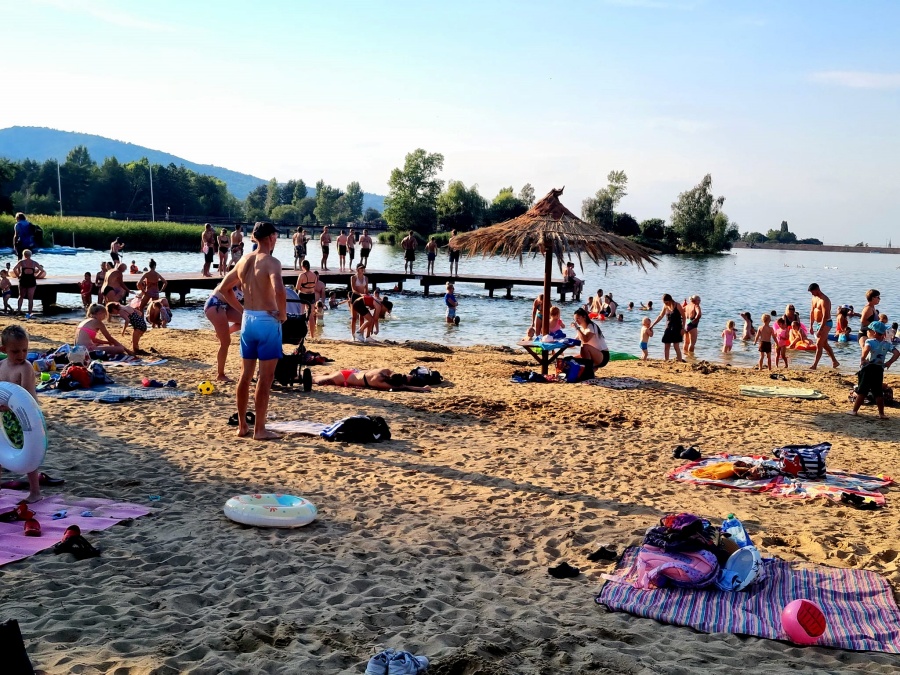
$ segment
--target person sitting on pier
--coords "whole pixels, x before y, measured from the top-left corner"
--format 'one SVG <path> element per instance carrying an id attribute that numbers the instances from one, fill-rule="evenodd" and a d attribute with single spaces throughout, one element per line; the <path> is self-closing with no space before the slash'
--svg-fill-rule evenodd
<path id="1" fill-rule="evenodd" d="M 129 272 L 131 274 L 138 274 L 140 273 L 140 269 L 137 264 L 135 260 L 132 260 L 130 265 Z"/>
<path id="2" fill-rule="evenodd" d="M 407 391 L 425 393 L 432 391 L 429 386 L 418 386 L 419 379 L 410 375 L 395 374 L 392 370 L 385 368 L 365 371 L 350 369 L 340 370 L 330 374 L 314 378 L 313 383 L 318 386 L 327 385 L 350 387 L 355 387 L 387 391 Z"/>
<path id="3" fill-rule="evenodd" d="M 94 303 L 89 306 L 86 311 L 86 318 L 75 329 L 75 346 L 83 346 L 90 352 L 99 352 L 106 355 L 115 355 L 127 353 L 127 349 L 110 334 L 106 326 L 105 322 L 108 317 L 108 311 L 102 304 Z M 106 340 L 96 338 L 99 332 Z"/>
<path id="4" fill-rule="evenodd" d="M 579 301 L 584 287 L 584 281 L 578 278 L 576 274 L 574 262 L 569 261 L 567 264 L 564 274 L 565 285 L 567 289 L 570 289 L 573 294 L 576 301 Z"/>

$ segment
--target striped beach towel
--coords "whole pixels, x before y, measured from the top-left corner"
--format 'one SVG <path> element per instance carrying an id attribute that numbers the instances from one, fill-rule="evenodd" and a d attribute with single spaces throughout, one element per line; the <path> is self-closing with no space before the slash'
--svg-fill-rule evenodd
<path id="1" fill-rule="evenodd" d="M 170 388 L 151 388 L 108 385 L 102 385 L 88 389 L 77 389 L 69 391 L 60 391 L 56 389 L 39 390 L 38 394 L 60 399 L 75 399 L 93 402 L 110 403 L 116 403 L 139 400 L 157 400 L 177 398 L 191 396 L 192 392 Z"/>
<path id="2" fill-rule="evenodd" d="M 817 644 L 851 650 L 900 653 L 900 614 L 887 581 L 876 573 L 866 570 L 834 568 L 769 558 L 764 560 L 766 580 L 746 592 L 727 592 L 712 588 L 699 589 L 663 588 L 643 590 L 624 583 L 607 582 L 595 601 L 614 611 L 622 611 L 668 624 L 691 627 L 704 633 L 731 633 L 786 640 L 779 617 L 784 607 L 793 600 L 803 598 L 813 601 L 823 610 L 828 626 Z M 632 582 L 637 578 L 636 566 L 638 547 L 630 547 L 623 555 L 616 572 Z"/>

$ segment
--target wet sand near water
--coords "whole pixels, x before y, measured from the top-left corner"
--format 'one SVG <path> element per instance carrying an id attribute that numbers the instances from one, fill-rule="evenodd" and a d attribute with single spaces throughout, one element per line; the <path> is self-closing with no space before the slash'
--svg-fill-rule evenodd
<path id="1" fill-rule="evenodd" d="M 440 370 L 448 382 L 429 395 L 331 387 L 273 394 L 270 410 L 275 419 L 328 422 L 360 412 L 384 416 L 394 439 L 374 445 L 335 444 L 296 435 L 268 444 L 238 439 L 226 422 L 234 409 L 234 385 L 220 385 L 216 394 L 169 401 L 108 405 L 41 399 L 51 434 L 45 471 L 66 478 L 65 492 L 153 505 L 153 515 L 88 536 L 104 556 L 82 562 L 47 552 L 1 568 L 3 618 L 18 618 L 34 665 L 46 673 L 361 673 L 374 650 L 392 646 L 428 656 L 437 675 L 484 674 L 741 672 L 750 662 L 762 673 L 895 673 L 900 669 L 900 656 L 838 651 L 724 634 L 710 635 L 605 611 L 593 599 L 614 563 L 589 563 L 585 557 L 603 543 L 622 551 L 667 512 L 688 511 L 718 519 L 733 511 L 743 522 L 765 556 L 874 570 L 900 590 L 897 488 L 889 490 L 887 509 L 871 513 L 817 500 L 797 502 L 668 482 L 663 475 L 681 462 L 670 457 L 675 444 L 697 444 L 705 455 L 720 451 L 767 453 L 780 444 L 831 441 L 829 467 L 900 476 L 900 457 L 896 447 L 900 409 L 888 409 L 889 421 L 877 422 L 869 405 L 857 419 L 847 415 L 850 376 L 824 370 L 787 372 L 790 382 L 775 383 L 764 373 L 715 365 L 615 362 L 600 373 L 653 380 L 653 387 L 629 392 L 584 385 L 519 385 L 508 383 L 512 371 L 534 366 L 528 355 L 508 348 L 480 347 L 453 349 L 424 342 L 393 346 L 321 341 L 308 346 L 336 360 L 313 371 L 387 366 L 404 373 L 419 363 Z M 212 376 L 217 341 L 210 331 L 151 330 L 141 341 L 170 360 L 155 368 L 109 368 L 117 383 L 136 384 L 145 376 L 191 388 Z M 240 526 L 224 518 L 221 505 L 232 495 L 278 490 L 307 497 L 319 507 L 319 520 L 300 530 L 267 530 Z M 747 399 L 738 394 L 740 384 L 811 386 L 829 395 L 826 400 Z M 33 352 L 72 339 L 73 325 L 29 321 Z M 546 571 L 564 560 L 583 571 L 576 579 L 555 580 Z M 237 338 L 233 338 L 228 372 L 238 375 Z"/>

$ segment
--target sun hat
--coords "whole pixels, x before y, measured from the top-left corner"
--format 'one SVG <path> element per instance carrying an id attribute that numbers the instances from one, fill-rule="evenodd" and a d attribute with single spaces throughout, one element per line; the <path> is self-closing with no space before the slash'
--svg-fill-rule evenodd
<path id="1" fill-rule="evenodd" d="M 887 329 L 886 325 L 880 321 L 873 321 L 868 325 L 868 329 L 873 331 L 877 334 L 884 335 Z"/>

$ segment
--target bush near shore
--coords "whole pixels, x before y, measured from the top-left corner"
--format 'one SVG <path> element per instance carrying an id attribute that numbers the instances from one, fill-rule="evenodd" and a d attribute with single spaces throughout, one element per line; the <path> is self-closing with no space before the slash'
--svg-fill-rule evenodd
<path id="1" fill-rule="evenodd" d="M 126 221 L 100 218 L 44 216 L 29 216 L 29 221 L 41 227 L 44 233 L 44 246 L 49 247 L 54 244 L 61 246 L 73 246 L 74 232 L 74 246 L 103 250 L 108 249 L 113 239 L 121 236 L 129 250 L 162 251 L 199 251 L 202 226 L 164 222 Z M 13 239 L 14 217 L 10 215 L 0 214 L 0 246 L 12 246 Z"/>

